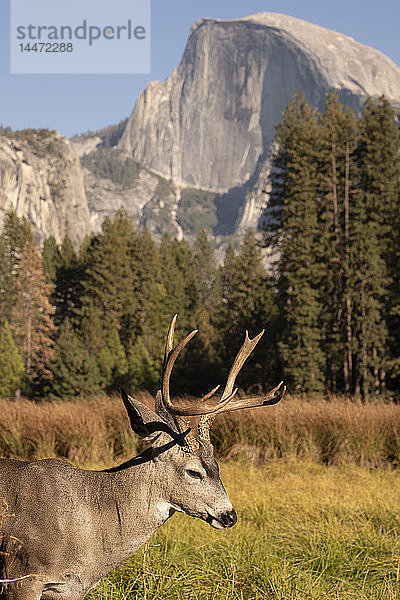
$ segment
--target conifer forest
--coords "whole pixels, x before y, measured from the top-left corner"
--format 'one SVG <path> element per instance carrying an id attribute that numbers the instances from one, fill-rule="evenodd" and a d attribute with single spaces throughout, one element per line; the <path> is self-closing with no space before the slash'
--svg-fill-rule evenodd
<path id="1" fill-rule="evenodd" d="M 252 337 L 265 327 L 265 333 L 237 382 L 243 389 L 261 392 L 283 379 L 292 393 L 333 393 L 370 399 L 376 396 L 396 397 L 400 387 L 400 150 L 398 117 L 386 99 L 368 100 L 360 117 L 341 105 L 336 95 L 331 93 L 321 114 L 309 106 L 302 95 L 296 95 L 288 106 L 277 129 L 270 181 L 271 192 L 262 237 L 248 230 L 239 248 L 228 245 L 222 265 L 218 265 L 206 230 L 200 230 L 193 244 L 165 236 L 158 245 L 146 230 L 138 232 L 122 208 L 76 250 L 67 236 L 60 246 L 50 237 L 39 251 L 28 222 L 12 211 L 7 213 L 0 236 L 0 397 L 15 396 L 17 390 L 27 397 L 72 398 L 102 391 L 111 392 L 122 386 L 132 391 L 143 389 L 153 392 L 158 387 L 166 333 L 172 315 L 178 312 L 177 339 L 196 327 L 198 334 L 176 364 L 172 384 L 174 393 L 201 394 L 223 381 L 247 329 Z M 272 262 L 267 271 L 261 245 L 268 247 Z"/>

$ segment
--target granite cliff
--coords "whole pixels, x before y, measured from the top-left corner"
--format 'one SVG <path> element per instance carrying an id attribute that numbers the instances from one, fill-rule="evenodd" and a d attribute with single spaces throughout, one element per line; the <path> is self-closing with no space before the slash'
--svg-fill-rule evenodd
<path id="1" fill-rule="evenodd" d="M 193 25 L 181 62 L 165 82 L 152 81 L 141 94 L 129 119 L 99 132 L 80 136 L 69 141 L 54 132 L 27 130 L 0 136 L 0 226 L 2 214 L 11 206 L 31 221 L 39 244 L 47 235 L 54 235 L 59 242 L 67 232 L 77 246 L 90 230 L 98 230 L 103 219 L 123 206 L 139 228 L 145 226 L 157 237 L 167 231 L 173 236 L 192 237 L 202 225 L 215 235 L 216 246 L 239 239 L 246 228 L 258 226 L 268 199 L 268 178 L 274 130 L 295 90 L 304 92 L 307 101 L 322 110 L 327 92 L 335 89 L 342 102 L 359 112 L 367 96 L 378 97 L 384 94 L 396 108 L 400 108 L 400 68 L 380 52 L 360 44 L 346 36 L 295 18 L 275 13 L 261 13 L 231 21 L 204 18 Z"/>
<path id="2" fill-rule="evenodd" d="M 233 21 L 202 19 L 194 24 L 181 62 L 165 82 L 152 81 L 141 94 L 119 143 L 119 147 L 132 155 L 134 159 L 180 187 L 190 186 L 216 192 L 221 195 L 217 200 L 218 222 L 217 232 L 226 233 L 248 226 L 255 226 L 265 200 L 257 191 L 262 188 L 268 169 L 268 155 L 276 126 L 281 118 L 281 113 L 296 91 L 304 91 L 307 101 L 321 110 L 327 93 L 335 88 L 341 100 L 358 112 L 367 96 L 378 97 L 383 94 L 396 106 L 400 106 L 400 68 L 384 55 L 343 35 L 295 18 L 275 13 L 261 13 Z"/>
<path id="3" fill-rule="evenodd" d="M 6 211 L 13 207 L 19 216 L 25 216 L 30 222 L 38 244 L 41 245 L 45 238 L 52 234 L 59 243 L 67 233 L 77 248 L 83 239 L 92 229 L 90 216 L 79 159 L 70 142 L 56 132 L 45 130 L 20 130 L 0 137 L 0 227 Z"/>

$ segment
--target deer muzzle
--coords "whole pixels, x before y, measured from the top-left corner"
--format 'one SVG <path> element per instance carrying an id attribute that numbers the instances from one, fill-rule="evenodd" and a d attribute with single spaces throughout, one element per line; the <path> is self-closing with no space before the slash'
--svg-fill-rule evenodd
<path id="1" fill-rule="evenodd" d="M 237 515 L 234 509 L 220 513 L 216 516 L 211 515 L 209 514 L 206 520 L 213 528 L 220 529 L 232 527 L 237 521 Z"/>

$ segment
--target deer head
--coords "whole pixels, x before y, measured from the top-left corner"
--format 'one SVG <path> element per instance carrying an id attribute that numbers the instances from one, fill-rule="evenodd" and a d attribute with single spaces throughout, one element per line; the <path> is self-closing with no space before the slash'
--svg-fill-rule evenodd
<path id="1" fill-rule="evenodd" d="M 253 350 L 264 332 L 250 339 L 246 330 L 245 340 L 237 355 L 229 372 L 225 387 L 219 400 L 211 401 L 220 386 L 216 387 L 198 401 L 186 400 L 172 401 L 170 395 L 170 378 L 174 364 L 179 354 L 198 331 L 193 331 L 174 347 L 173 342 L 176 319 L 176 314 L 171 321 L 166 342 L 161 388 L 156 396 L 155 412 L 122 391 L 122 397 L 129 416 L 132 428 L 138 435 L 150 443 L 152 460 L 161 469 L 164 492 L 163 508 L 170 514 L 175 511 L 181 511 L 189 515 L 203 519 L 215 528 L 230 527 L 236 523 L 237 517 L 220 478 L 218 465 L 215 459 L 209 433 L 210 427 L 217 414 L 246 408 L 277 404 L 283 396 L 286 389 L 282 382 L 264 397 L 237 398 L 236 378 L 245 361 Z"/>

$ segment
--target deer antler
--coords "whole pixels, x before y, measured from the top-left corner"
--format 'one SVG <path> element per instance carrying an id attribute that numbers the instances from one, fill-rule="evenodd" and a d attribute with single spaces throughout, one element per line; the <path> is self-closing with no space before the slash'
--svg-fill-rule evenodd
<path id="1" fill-rule="evenodd" d="M 255 397 L 234 399 L 238 388 L 234 388 L 236 379 L 244 363 L 254 349 L 264 332 L 264 330 L 251 340 L 246 329 L 245 339 L 230 369 L 225 387 L 220 399 L 215 405 L 210 405 L 206 402 L 213 396 L 220 386 L 216 387 L 195 403 L 189 400 L 178 406 L 171 401 L 169 387 L 170 378 L 174 364 L 178 356 L 198 331 L 193 329 L 174 349 L 173 344 L 174 333 L 177 315 L 173 316 L 166 340 L 161 391 L 157 395 L 157 403 L 162 402 L 164 406 L 174 418 L 179 429 L 189 426 L 185 417 L 200 416 L 198 427 L 199 436 L 198 440 L 190 433 L 187 440 L 189 448 L 195 449 L 201 443 L 210 443 L 209 430 L 216 414 L 240 409 L 277 404 L 286 392 L 286 387 L 282 382 L 264 397 Z"/>
<path id="2" fill-rule="evenodd" d="M 254 338 L 250 340 L 247 329 L 245 335 L 245 340 L 236 357 L 229 372 L 224 391 L 221 398 L 221 401 L 228 397 L 232 397 L 232 391 L 235 384 L 236 378 L 242 367 L 264 333 L 264 329 Z M 221 407 L 216 410 L 220 412 L 223 407 Z M 234 392 L 234 396 L 237 391 L 237 387 Z"/>
<path id="3" fill-rule="evenodd" d="M 165 350 L 161 392 L 164 405 L 170 413 L 176 416 L 195 416 L 209 414 L 221 409 L 233 398 L 238 390 L 231 391 L 227 396 L 225 395 L 218 403 L 213 406 L 208 405 L 207 402 L 221 386 L 217 386 L 204 396 L 195 404 L 191 401 L 187 401 L 179 406 L 175 406 L 170 398 L 169 386 L 170 378 L 175 361 L 180 353 L 199 330 L 194 330 L 190 333 L 173 349 L 173 339 L 177 315 L 175 314 L 171 322 L 168 333 L 166 343 Z"/>
<path id="4" fill-rule="evenodd" d="M 286 392 L 286 386 L 281 382 L 272 390 L 266 396 L 235 399 L 230 399 L 229 404 L 222 401 L 227 396 L 231 398 L 230 393 L 234 386 L 236 378 L 244 363 L 255 347 L 265 330 L 262 330 L 255 338 L 250 339 L 246 330 L 244 342 L 237 355 L 229 372 L 226 385 L 220 401 L 220 404 L 212 414 L 205 414 L 201 416 L 198 427 L 200 438 L 201 441 L 210 443 L 209 430 L 215 418 L 216 414 L 224 412 L 229 412 L 240 409 L 258 407 L 277 404 Z"/>

